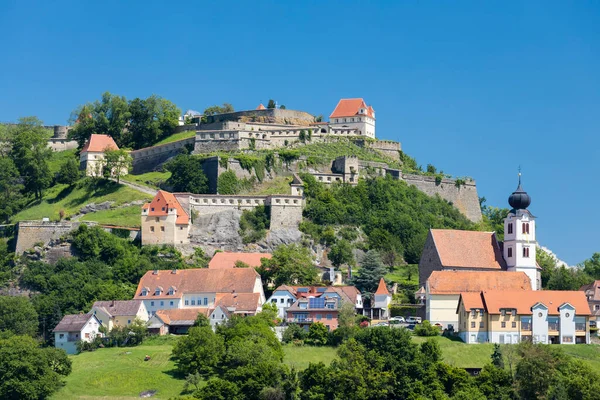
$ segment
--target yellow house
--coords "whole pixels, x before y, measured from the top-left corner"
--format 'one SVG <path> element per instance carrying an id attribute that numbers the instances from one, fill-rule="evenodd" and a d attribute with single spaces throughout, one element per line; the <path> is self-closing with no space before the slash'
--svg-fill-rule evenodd
<path id="1" fill-rule="evenodd" d="M 457 309 L 459 337 L 466 343 L 479 343 L 488 342 L 504 344 L 517 343 L 524 341 L 547 344 L 561 344 L 590 343 L 589 324 L 590 311 L 584 292 L 580 291 L 483 291 L 478 293 L 468 292 L 461 293 Z"/>
<path id="2" fill-rule="evenodd" d="M 139 319 L 144 322 L 148 320 L 148 313 L 143 301 L 139 300 L 131 300 L 123 301 L 114 300 L 110 301 L 96 301 L 93 305 L 90 313 L 95 315 L 103 326 L 109 331 L 116 327 L 129 326 L 135 319 Z"/>
<path id="3" fill-rule="evenodd" d="M 161 190 L 160 189 L 156 195 L 150 203 L 146 203 L 142 208 L 141 219 L 141 235 L 142 245 L 155 245 L 168 244 L 173 245 L 178 244 L 189 243 L 190 220 L 189 216 L 175 196 L 171 193 Z"/>

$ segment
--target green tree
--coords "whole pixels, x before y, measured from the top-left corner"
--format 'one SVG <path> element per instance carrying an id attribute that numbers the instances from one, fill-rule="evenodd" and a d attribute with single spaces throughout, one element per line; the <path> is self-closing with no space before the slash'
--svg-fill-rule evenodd
<path id="1" fill-rule="evenodd" d="M 145 99 L 135 98 L 129 104 L 129 110 L 131 114 L 131 119 L 128 127 L 127 144 L 135 149 L 151 146 L 162 139 L 172 134 L 174 130 L 178 125 L 178 121 L 181 111 L 170 101 L 155 95 L 153 95 Z"/>
<path id="2" fill-rule="evenodd" d="M 225 351 L 223 339 L 221 336 L 214 333 L 211 327 L 204 326 L 189 328 L 188 335 L 179 339 L 174 346 L 171 357 L 175 362 L 178 370 L 184 374 L 193 374 L 197 372 L 203 375 L 208 375 L 212 374 L 219 363 Z"/>
<path id="3" fill-rule="evenodd" d="M 171 172 L 171 176 L 166 182 L 166 184 L 172 187 L 174 192 L 188 192 L 198 194 L 208 193 L 208 180 L 202 169 L 202 161 L 200 158 L 186 155 L 179 155 L 165 165 L 165 169 Z"/>
<path id="4" fill-rule="evenodd" d="M 316 322 L 310 325 L 307 340 L 308 343 L 319 346 L 326 345 L 328 341 L 328 330 L 326 326 L 320 322 Z"/>
<path id="5" fill-rule="evenodd" d="M 106 149 L 104 152 L 105 163 L 104 170 L 108 171 L 108 175 L 117 179 L 117 183 L 120 183 L 120 177 L 130 172 L 132 168 L 132 163 L 133 161 L 131 156 L 128 152 L 123 149 L 116 150 Z"/>
<path id="6" fill-rule="evenodd" d="M 584 261 L 580 267 L 582 267 L 584 273 L 588 275 L 594 279 L 600 279 L 600 253 L 594 253 L 591 258 Z"/>
<path id="7" fill-rule="evenodd" d="M 15 131 L 13 138 L 12 147 L 10 155 L 14 162 L 24 182 L 24 189 L 26 193 L 34 194 L 37 199 L 41 199 L 43 195 L 43 190 L 51 185 L 52 177 L 48 165 L 48 161 L 51 156 L 51 150 L 47 146 L 47 134 L 44 129 L 42 121 L 34 117 L 26 117 L 20 119 Z"/>
<path id="8" fill-rule="evenodd" d="M 223 105 L 222 106 L 216 105 L 214 105 L 205 109 L 203 114 L 204 116 L 208 116 L 220 114 L 231 113 L 235 111 L 233 106 L 229 103 L 223 103 Z"/>
<path id="9" fill-rule="evenodd" d="M 587 276 L 580 268 L 568 268 L 564 266 L 555 269 L 548 282 L 547 288 L 551 290 L 578 290 L 583 285 L 594 280 Z"/>
<path id="10" fill-rule="evenodd" d="M 315 266 L 309 249 L 298 244 L 291 244 L 287 245 L 281 245 L 274 250 L 272 259 L 262 259 L 261 266 L 256 270 L 262 275 L 264 284 L 272 280 L 276 288 L 284 283 L 304 285 L 313 283 L 316 279 L 318 274 L 318 270 Z"/>
<path id="11" fill-rule="evenodd" d="M 203 400 L 242 400 L 246 398 L 240 393 L 239 387 L 235 383 L 219 378 L 211 378 L 204 387 L 195 392 L 194 397 Z"/>
<path id="12" fill-rule="evenodd" d="M 0 296 L 0 332 L 11 332 L 17 335 L 23 335 L 36 336 L 38 329 L 38 315 L 29 299 L 25 297 L 11 296 Z"/>
<path id="13" fill-rule="evenodd" d="M 380 279 L 387 273 L 387 269 L 381 261 L 379 253 L 374 250 L 369 250 L 362 259 L 361 264 L 360 272 L 352 278 L 352 283 L 363 293 L 374 293 L 376 290 Z"/>
<path id="14" fill-rule="evenodd" d="M 510 400 L 515 398 L 512 375 L 509 371 L 496 367 L 491 364 L 487 364 L 483 368 L 479 375 L 476 378 L 476 383 L 480 391 L 490 400 Z"/>
<path id="15" fill-rule="evenodd" d="M 57 180 L 59 183 L 66 184 L 72 186 L 81 178 L 81 174 L 77 160 L 74 158 L 69 158 L 61 167 L 58 174 Z"/>
<path id="16" fill-rule="evenodd" d="M 2 156 L 0 159 L 0 221 L 9 222 L 9 219 L 21 209 L 23 205 L 23 199 L 21 192 L 23 186 L 20 182 L 19 172 L 12 159 L 7 156 Z"/>
<path id="17" fill-rule="evenodd" d="M 267 107 L 268 109 L 272 109 L 276 108 L 276 104 L 275 100 L 271 99 L 269 99 Z"/>
<path id="18" fill-rule="evenodd" d="M 287 326 L 282 336 L 282 343 L 290 343 L 296 340 L 305 340 L 308 334 L 306 330 L 299 325 L 294 323 L 292 323 Z"/>
<path id="19" fill-rule="evenodd" d="M 227 195 L 234 195 L 239 193 L 240 189 L 237 177 L 234 171 L 229 170 L 219 175 L 217 185 L 217 190 L 218 194 Z"/>
<path id="20" fill-rule="evenodd" d="M 536 260 L 541 269 L 541 283 L 543 288 L 547 288 L 549 281 L 552 276 L 556 271 L 557 267 L 557 259 L 545 251 L 538 247 L 537 246 L 536 253 Z"/>
<path id="21" fill-rule="evenodd" d="M 339 268 L 342 265 L 354 265 L 354 257 L 352 251 L 352 247 L 350 243 L 343 239 L 338 241 L 332 245 L 330 250 L 327 256 L 334 266 Z"/>
<path id="22" fill-rule="evenodd" d="M 45 399 L 57 391 L 63 384 L 62 378 L 71 372 L 71 362 L 63 351 L 54 348 L 46 349 L 39 348 L 37 342 L 28 336 L 13 336 L 6 339 L 0 339 L 0 389 L 0 398 L 9 400 L 14 399 Z"/>
<path id="23" fill-rule="evenodd" d="M 498 368 L 503 369 L 504 367 L 504 362 L 501 350 L 499 344 L 495 343 L 497 344 L 494 344 L 494 349 L 491 358 L 492 365 L 493 365 Z"/>

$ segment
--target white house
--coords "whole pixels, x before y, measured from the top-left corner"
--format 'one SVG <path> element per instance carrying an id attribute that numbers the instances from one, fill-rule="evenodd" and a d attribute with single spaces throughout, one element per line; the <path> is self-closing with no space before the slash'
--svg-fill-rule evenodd
<path id="1" fill-rule="evenodd" d="M 97 336 L 103 336 L 99 331 L 101 324 L 97 317 L 92 314 L 75 314 L 73 315 L 65 315 L 57 326 L 53 330 L 55 337 L 55 347 L 63 349 L 69 354 L 73 354 L 77 353 L 76 343 L 79 341 L 91 342 Z"/>
<path id="2" fill-rule="evenodd" d="M 332 129 L 353 129 L 357 130 L 358 134 L 371 138 L 375 138 L 375 112 L 372 106 L 368 106 L 362 98 L 353 98 L 351 99 L 341 99 L 332 113 L 329 118 L 329 124 Z"/>
<path id="3" fill-rule="evenodd" d="M 120 150 L 111 136 L 102 134 L 92 134 L 80 152 L 80 169 L 85 170 L 86 176 L 97 177 L 103 176 L 103 169 L 106 164 L 105 157 L 105 150 Z M 125 168 L 121 173 L 121 175 L 125 175 L 129 172 Z"/>

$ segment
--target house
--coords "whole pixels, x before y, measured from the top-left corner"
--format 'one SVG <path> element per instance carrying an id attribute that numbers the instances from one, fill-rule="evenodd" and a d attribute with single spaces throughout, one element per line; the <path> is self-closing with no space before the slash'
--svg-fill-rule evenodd
<path id="1" fill-rule="evenodd" d="M 177 199 L 173 194 L 160 189 L 151 202 L 143 205 L 141 215 L 141 225 L 142 245 L 177 244 L 189 243 L 190 218 L 188 214 Z"/>
<path id="2" fill-rule="evenodd" d="M 477 293 L 473 292 L 461 293 L 457 309 L 459 337 L 466 343 L 477 343 L 488 342 L 504 344 L 525 341 L 546 344 L 590 344 L 589 319 L 591 314 L 584 291 L 540 291 L 524 290 L 516 291 L 490 290 Z"/>
<path id="3" fill-rule="evenodd" d="M 85 171 L 85 176 L 96 177 L 103 176 L 103 169 L 106 164 L 105 157 L 105 150 L 120 150 L 111 136 L 102 134 L 92 134 L 80 152 L 80 169 Z M 128 172 L 126 168 L 121 171 L 121 175 L 126 175 Z"/>
<path id="4" fill-rule="evenodd" d="M 125 301 L 121 300 L 113 300 L 111 301 L 96 301 L 92 307 L 90 313 L 96 315 L 102 325 L 109 331 L 116 327 L 129 326 L 136 319 L 143 321 L 148 321 L 148 313 L 143 302 L 140 300 L 129 300 Z"/>
<path id="5" fill-rule="evenodd" d="M 200 307 L 209 309 L 214 308 L 223 295 L 230 294 L 237 294 L 254 293 L 258 294 L 260 305 L 264 304 L 265 298 L 260 275 L 252 268 L 214 269 L 204 269 L 170 270 L 156 270 L 146 272 L 139 282 L 134 299 L 143 301 L 150 317 L 160 310 L 196 308 Z"/>
<path id="6" fill-rule="evenodd" d="M 372 106 L 368 106 L 362 98 L 352 98 L 350 99 L 341 99 L 330 116 L 329 119 L 329 125 L 334 129 L 355 129 L 359 135 L 363 135 L 371 138 L 375 138 L 375 112 Z"/>
<path id="7" fill-rule="evenodd" d="M 273 293 L 267 301 L 268 302 L 276 305 L 278 309 L 278 317 L 282 319 L 286 319 L 288 315 L 287 310 L 299 299 L 323 297 L 337 298 L 344 302 L 354 304 L 355 309 L 362 310 L 363 304 L 360 291 L 355 286 L 300 286 L 280 285 Z"/>
<path id="8" fill-rule="evenodd" d="M 470 292 L 478 293 L 485 290 L 518 290 L 527 291 L 531 290 L 529 277 L 523 272 L 493 271 L 482 272 L 476 271 L 434 271 L 427 281 L 425 292 L 425 318 L 434 324 L 439 324 L 445 329 L 456 329 L 458 325 L 458 318 L 456 311 L 461 293 Z"/>
<path id="9" fill-rule="evenodd" d="M 499 271 L 523 272 L 527 274 L 530 280 L 530 289 L 535 290 L 541 289 L 540 269 L 536 261 L 536 239 L 535 218 L 527 209 L 531 202 L 530 196 L 522 189 L 520 173 L 518 187 L 509 197 L 509 204 L 512 208 L 504 222 L 504 229 L 505 235 L 503 244 L 499 242 L 494 232 L 483 232 L 456 230 L 430 229 L 419 264 L 419 286 L 424 287 L 433 271 L 478 271 L 482 272 Z"/>
<path id="10" fill-rule="evenodd" d="M 235 268 L 236 262 L 241 262 L 251 267 L 256 268 L 260 266 L 262 258 L 271 259 L 273 254 L 267 253 L 254 253 L 232 252 L 216 252 L 207 267 L 211 269 L 222 268 Z"/>
<path id="11" fill-rule="evenodd" d="M 587 299 L 590 310 L 592 314 L 592 319 L 597 320 L 600 315 L 600 280 L 597 280 L 592 283 L 581 287 L 580 290 L 584 292 Z"/>
<path id="12" fill-rule="evenodd" d="M 392 300 L 392 296 L 388 289 L 386 284 L 383 278 L 381 278 L 376 291 L 373 296 L 373 300 L 371 309 L 369 317 L 372 319 L 389 319 L 389 306 Z"/>
<path id="13" fill-rule="evenodd" d="M 209 319 L 212 327 L 225 323 L 234 315 L 248 316 L 252 316 L 262 311 L 262 303 L 259 293 L 228 293 L 217 297 L 217 302 L 215 307 L 211 311 L 209 315 Z"/>
<path id="14" fill-rule="evenodd" d="M 194 307 L 196 308 L 158 310 L 149 320 L 147 324 L 148 330 L 150 334 L 155 334 L 162 335 L 170 333 L 171 334 L 185 334 L 188 332 L 189 328 L 193 326 L 199 314 L 204 314 L 207 318 L 211 310 L 207 308 Z"/>
<path id="15" fill-rule="evenodd" d="M 326 326 L 328 330 L 335 330 L 338 326 L 338 315 L 342 303 L 341 299 L 333 297 L 323 297 L 312 298 L 312 297 L 299 299 L 287 309 L 287 321 L 290 323 L 295 323 L 303 327 L 307 330 L 312 323 L 320 322 Z"/>
<path id="16" fill-rule="evenodd" d="M 101 324 L 97 317 L 93 314 L 74 314 L 72 315 L 65 315 L 59 323 L 53 330 L 55 337 L 55 347 L 63 349 L 69 354 L 77 354 L 77 349 L 76 343 L 79 341 L 92 342 L 96 336 L 103 336 L 99 331 Z"/>

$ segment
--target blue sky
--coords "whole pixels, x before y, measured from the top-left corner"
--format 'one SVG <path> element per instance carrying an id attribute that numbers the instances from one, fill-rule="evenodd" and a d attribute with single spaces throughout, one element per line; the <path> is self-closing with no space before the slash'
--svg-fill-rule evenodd
<path id="1" fill-rule="evenodd" d="M 600 4 L 596 2 L 397 2 L 314 1 L 208 2 L 109 1 L 97 2 L 21 2 L 6 0 L 0 3 L 0 121 L 13 121 L 22 116 L 36 115 L 49 124 L 65 124 L 73 108 L 108 91 L 132 98 L 158 94 L 175 102 L 180 108 L 201 110 L 212 104 L 231 102 L 237 110 L 253 108 L 272 97 L 289 108 L 328 116 L 340 97 L 363 97 L 377 112 L 377 136 L 402 142 L 402 148 L 424 166 L 429 163 L 455 176 L 471 176 L 477 180 L 479 195 L 486 197 L 490 205 L 507 207 L 507 197 L 516 187 L 518 166 L 522 166 L 524 187 L 532 197 L 531 211 L 538 217 L 538 241 L 572 265 L 600 250 L 596 230 L 600 217 L 597 205 L 600 194 L 598 159 L 600 140 Z"/>

